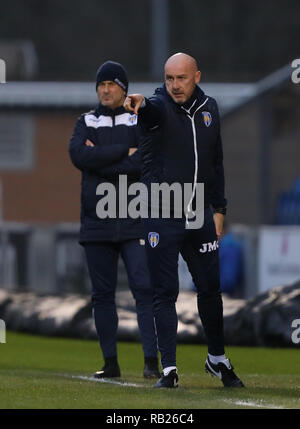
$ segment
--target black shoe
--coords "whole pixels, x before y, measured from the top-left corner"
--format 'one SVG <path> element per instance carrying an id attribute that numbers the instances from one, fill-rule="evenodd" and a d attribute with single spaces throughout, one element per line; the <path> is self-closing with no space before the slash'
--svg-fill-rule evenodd
<path id="1" fill-rule="evenodd" d="M 224 360 L 224 361 L 217 364 L 213 364 L 209 359 L 209 357 L 207 357 L 205 364 L 205 371 L 213 376 L 217 376 L 223 383 L 224 387 L 244 387 L 244 385 L 241 380 L 237 377 L 233 370 L 234 369 L 232 365 L 231 364 L 229 359 Z"/>
<path id="2" fill-rule="evenodd" d="M 153 358 L 149 357 L 147 358 L 145 358 L 145 363 L 144 370 L 143 374 L 144 378 L 160 378 L 160 374 L 158 364 L 158 358 L 154 357 Z"/>
<path id="3" fill-rule="evenodd" d="M 157 388 L 177 388 L 178 386 L 178 379 L 177 370 L 175 369 L 171 371 L 170 372 L 167 376 L 162 375 L 160 379 L 155 385 L 154 387 Z"/>
<path id="4" fill-rule="evenodd" d="M 105 364 L 103 368 L 99 371 L 98 371 L 94 374 L 94 378 L 100 379 L 102 378 L 106 378 L 121 377 L 120 370 L 116 356 L 111 357 L 105 358 Z"/>
<path id="5" fill-rule="evenodd" d="M 118 366 L 116 367 L 106 367 L 104 366 L 101 370 L 94 373 L 94 378 L 100 379 L 103 378 L 108 378 L 119 377 L 121 376 L 120 372 L 120 368 Z"/>

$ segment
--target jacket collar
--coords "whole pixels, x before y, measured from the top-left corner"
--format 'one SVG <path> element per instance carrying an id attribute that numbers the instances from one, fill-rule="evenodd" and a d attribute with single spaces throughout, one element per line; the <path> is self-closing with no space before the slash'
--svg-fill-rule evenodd
<path id="1" fill-rule="evenodd" d="M 168 101 L 180 112 L 191 109 L 191 114 L 205 99 L 205 94 L 201 88 L 197 85 L 196 86 L 192 95 L 185 103 L 180 105 L 181 104 L 176 103 L 168 93 L 165 84 L 161 87 L 156 89 L 155 94 L 160 94 L 167 98 Z"/>
<path id="2" fill-rule="evenodd" d="M 125 113 L 126 112 L 123 106 L 121 106 L 113 110 L 105 106 L 103 106 L 100 102 L 95 110 L 96 115 L 98 115 L 99 117 L 100 114 L 108 116 L 114 116 Z"/>

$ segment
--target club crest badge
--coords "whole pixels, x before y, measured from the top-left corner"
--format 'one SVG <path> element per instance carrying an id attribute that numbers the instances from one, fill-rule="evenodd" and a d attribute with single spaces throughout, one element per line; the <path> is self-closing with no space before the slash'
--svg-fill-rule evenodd
<path id="1" fill-rule="evenodd" d="M 137 115 L 135 114 L 130 114 L 129 117 L 129 123 L 132 125 L 136 125 L 137 123 Z"/>
<path id="2" fill-rule="evenodd" d="M 148 240 L 151 247 L 153 248 L 157 246 L 159 242 L 159 234 L 155 232 L 149 232 L 148 235 Z"/>
<path id="3" fill-rule="evenodd" d="M 210 113 L 211 112 L 203 111 L 202 113 L 204 124 L 205 122 L 206 127 L 209 127 L 210 126 L 212 121 L 212 117 Z"/>

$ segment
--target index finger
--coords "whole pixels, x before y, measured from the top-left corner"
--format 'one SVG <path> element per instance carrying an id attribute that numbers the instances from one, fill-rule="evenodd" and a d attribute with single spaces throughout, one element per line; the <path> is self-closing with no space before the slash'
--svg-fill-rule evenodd
<path id="1" fill-rule="evenodd" d="M 125 109 L 133 112 L 136 113 L 135 110 L 135 109 L 132 105 L 132 103 L 133 99 L 129 96 L 127 96 L 125 100 L 123 105 Z"/>

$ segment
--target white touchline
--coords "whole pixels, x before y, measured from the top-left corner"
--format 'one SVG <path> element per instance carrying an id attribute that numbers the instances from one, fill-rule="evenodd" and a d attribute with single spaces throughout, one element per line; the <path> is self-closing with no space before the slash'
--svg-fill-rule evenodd
<path id="1" fill-rule="evenodd" d="M 233 404 L 241 406 L 247 406 L 260 408 L 277 409 L 281 409 L 285 408 L 281 406 L 276 406 L 272 404 L 268 404 L 258 403 L 254 401 L 240 400 L 237 401 L 226 399 L 225 398 L 224 402 Z"/>
<path id="2" fill-rule="evenodd" d="M 63 376 L 68 377 L 89 381 L 105 383 L 112 384 L 120 385 L 126 387 L 146 387 L 145 385 L 132 383 L 118 381 L 106 378 L 101 379 L 97 379 L 93 377 L 83 376 L 77 375 L 79 376 L 73 375 L 69 376 L 71 375 L 64 374 Z"/>

